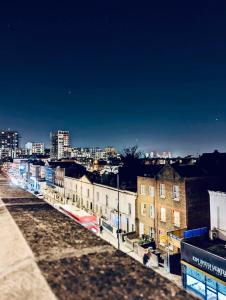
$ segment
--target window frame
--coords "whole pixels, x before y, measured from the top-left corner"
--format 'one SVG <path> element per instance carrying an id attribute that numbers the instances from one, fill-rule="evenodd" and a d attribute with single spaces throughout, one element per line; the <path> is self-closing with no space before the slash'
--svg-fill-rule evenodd
<path id="1" fill-rule="evenodd" d="M 160 183 L 159 191 L 160 197 L 160 198 L 164 198 L 163 199 L 166 197 L 165 184 L 164 183 Z M 164 190 L 164 194 L 163 192 Z"/>
<path id="2" fill-rule="evenodd" d="M 166 208 L 165 207 L 161 207 L 160 210 L 160 221 L 164 223 L 166 223 Z M 162 212 L 164 211 L 164 219 L 162 218 L 163 214 Z"/>
<path id="3" fill-rule="evenodd" d="M 146 193 L 146 188 L 144 184 L 141 184 L 140 187 L 140 195 L 144 196 Z"/>
<path id="4" fill-rule="evenodd" d="M 150 214 L 150 218 L 153 219 L 155 218 L 155 207 L 153 203 L 150 203 L 149 210 Z"/>
<path id="5" fill-rule="evenodd" d="M 174 210 L 173 213 L 173 222 L 174 226 L 179 228 L 181 225 L 181 219 L 180 212 L 176 210 Z M 179 220 L 179 222 L 178 223 L 174 220 Z"/>
<path id="6" fill-rule="evenodd" d="M 142 216 L 146 216 L 146 210 L 147 206 L 146 208 L 146 203 L 143 203 L 142 201 L 141 206 L 141 214 Z"/>
<path id="7" fill-rule="evenodd" d="M 154 186 L 150 185 L 149 186 L 149 195 L 150 197 L 154 197 L 155 195 L 155 190 Z"/>
<path id="8" fill-rule="evenodd" d="M 173 185 L 172 195 L 173 193 L 172 197 L 174 201 L 179 201 L 180 193 L 179 185 Z M 173 188 L 178 188 L 178 191 L 177 189 L 173 190 L 175 189 Z"/>

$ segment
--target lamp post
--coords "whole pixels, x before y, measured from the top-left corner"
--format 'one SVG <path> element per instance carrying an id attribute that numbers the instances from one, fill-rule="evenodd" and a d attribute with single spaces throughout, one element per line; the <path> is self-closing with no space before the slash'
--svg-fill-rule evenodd
<path id="1" fill-rule="evenodd" d="M 117 198 L 118 202 L 117 204 L 118 216 L 118 225 L 117 232 L 118 246 L 118 250 L 120 250 L 120 209 L 119 194 L 119 172 L 118 170 L 117 177 L 117 188 L 118 200 Z"/>
<path id="2" fill-rule="evenodd" d="M 117 215 L 118 219 L 117 228 L 117 234 L 118 246 L 118 250 L 120 250 L 120 231 L 121 233 L 120 226 L 120 196 L 119 198 L 120 193 L 119 189 L 120 189 L 119 168 L 122 166 L 118 166 L 117 179 Z M 110 168 L 111 170 L 112 172 L 112 168 Z"/>

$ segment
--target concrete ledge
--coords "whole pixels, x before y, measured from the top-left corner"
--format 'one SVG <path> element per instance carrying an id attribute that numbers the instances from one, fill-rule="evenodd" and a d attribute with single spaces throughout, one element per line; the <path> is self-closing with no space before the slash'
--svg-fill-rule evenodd
<path id="1" fill-rule="evenodd" d="M 0 199 L 0 266 L 0 299 L 3 300 L 19 299 L 23 300 L 25 299 L 38 300 L 49 299 L 53 300 L 56 299 L 49 286 L 40 271 L 35 261 L 34 255 L 11 216 L 4 206 L 3 202 Z"/>

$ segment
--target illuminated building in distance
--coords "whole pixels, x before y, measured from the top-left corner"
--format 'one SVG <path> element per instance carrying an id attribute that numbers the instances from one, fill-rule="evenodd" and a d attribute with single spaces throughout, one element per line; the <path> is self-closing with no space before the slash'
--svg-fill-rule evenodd
<path id="1" fill-rule="evenodd" d="M 19 148 L 19 134 L 17 131 L 7 130 L 1 130 L 0 133 L 0 158 L 9 157 L 15 158 L 16 156 L 16 154 Z"/>
<path id="2" fill-rule="evenodd" d="M 50 141 L 51 147 L 50 156 L 52 159 L 56 159 L 67 158 L 69 155 L 70 140 L 70 136 L 69 131 L 59 130 L 58 131 L 50 133 Z"/>

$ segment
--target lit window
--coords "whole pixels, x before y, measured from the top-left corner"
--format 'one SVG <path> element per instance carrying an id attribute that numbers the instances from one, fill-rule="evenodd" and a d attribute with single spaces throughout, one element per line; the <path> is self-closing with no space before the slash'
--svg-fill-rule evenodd
<path id="1" fill-rule="evenodd" d="M 162 222 L 166 222 L 166 209 L 162 207 L 161 210 L 161 220 Z"/>
<path id="2" fill-rule="evenodd" d="M 173 187 L 173 199 L 175 200 L 179 200 L 179 186 L 175 185 Z"/>
<path id="3" fill-rule="evenodd" d="M 154 197 L 154 187 L 153 186 L 149 186 L 149 195 L 152 197 Z"/>
<path id="4" fill-rule="evenodd" d="M 149 232 L 149 236 L 154 239 L 155 237 L 155 229 L 152 227 L 150 227 Z"/>
<path id="5" fill-rule="evenodd" d="M 141 195 L 145 195 L 145 185 L 140 185 L 140 193 Z"/>
<path id="6" fill-rule="evenodd" d="M 155 217 L 154 206 L 153 204 L 150 204 L 150 218 L 154 218 Z"/>
<path id="7" fill-rule="evenodd" d="M 189 275 L 187 275 L 187 288 L 197 292 L 202 295 L 205 296 L 205 284 L 198 280 L 194 278 Z"/>
<path id="8" fill-rule="evenodd" d="M 141 203 L 141 213 L 142 215 L 146 215 L 146 204 L 145 203 Z"/>
<path id="9" fill-rule="evenodd" d="M 174 213 L 174 224 L 176 227 L 180 227 L 180 213 L 176 211 L 174 211 L 173 215 Z"/>
<path id="10" fill-rule="evenodd" d="M 161 198 L 165 198 L 165 184 L 160 184 L 160 196 Z"/>

